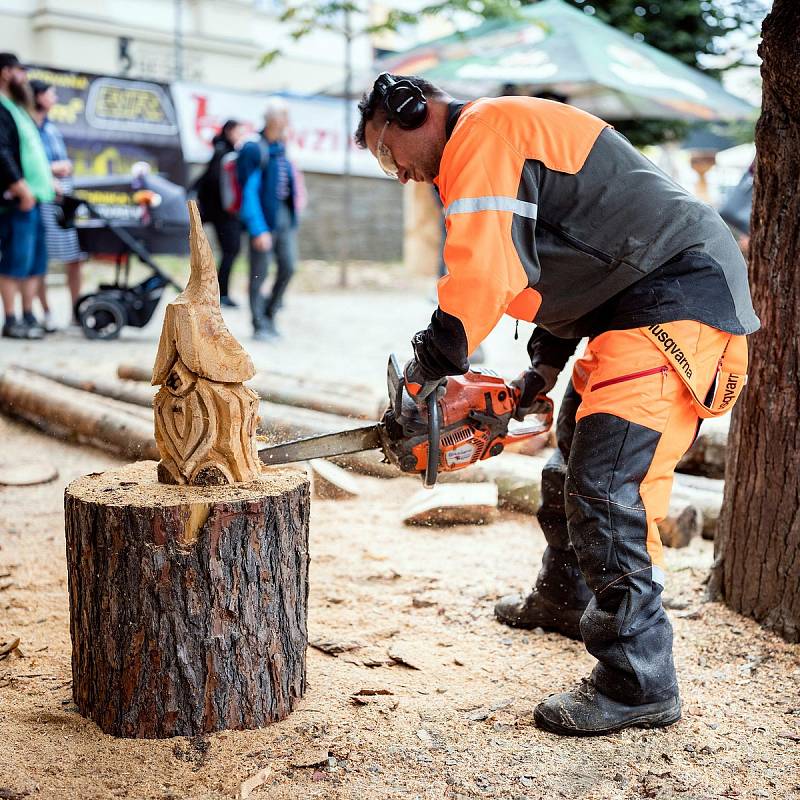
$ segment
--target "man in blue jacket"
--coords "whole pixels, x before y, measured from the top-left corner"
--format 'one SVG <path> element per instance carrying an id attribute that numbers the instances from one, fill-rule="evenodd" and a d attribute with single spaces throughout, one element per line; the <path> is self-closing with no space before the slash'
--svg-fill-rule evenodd
<path id="1" fill-rule="evenodd" d="M 265 112 L 265 126 L 258 140 L 249 142 L 243 147 L 237 162 L 242 195 L 240 217 L 250 236 L 250 273 L 249 296 L 255 339 L 264 340 L 275 338 L 279 335 L 275 325 L 275 317 L 282 304 L 282 299 L 295 269 L 299 181 L 298 175 L 286 155 L 285 140 L 289 122 L 288 105 L 281 98 L 271 98 Z M 265 299 L 261 291 L 267 275 L 270 252 L 275 254 L 277 273 L 270 295 Z"/>

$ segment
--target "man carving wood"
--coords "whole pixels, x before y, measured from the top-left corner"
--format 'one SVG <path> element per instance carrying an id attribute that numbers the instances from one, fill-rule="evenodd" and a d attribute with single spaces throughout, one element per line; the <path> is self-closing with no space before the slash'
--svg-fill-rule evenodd
<path id="1" fill-rule="evenodd" d="M 191 274 L 186 289 L 167 307 L 152 378 L 152 385 L 162 385 L 154 400 L 155 438 L 161 457 L 158 467 L 158 478 L 161 483 L 197 485 L 216 485 L 252 481 L 260 475 L 261 469 L 255 445 L 258 403 L 258 396 L 242 384 L 253 377 L 255 370 L 250 357 L 227 329 L 220 310 L 218 282 L 212 252 L 202 227 L 196 203 L 190 202 Z"/>

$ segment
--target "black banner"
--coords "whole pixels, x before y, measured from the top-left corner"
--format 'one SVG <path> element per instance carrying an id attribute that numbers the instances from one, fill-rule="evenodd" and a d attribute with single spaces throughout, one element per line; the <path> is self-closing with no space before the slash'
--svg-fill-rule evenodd
<path id="1" fill-rule="evenodd" d="M 70 157 L 74 161 L 75 180 L 116 175 L 130 176 L 132 166 L 138 162 L 148 162 L 153 173 L 161 173 L 172 182 L 184 184 L 184 165 L 180 143 L 177 117 L 168 86 L 158 83 L 37 67 L 28 69 L 29 78 L 45 81 L 56 88 L 58 101 L 49 114 L 49 118 L 59 129 L 64 137 Z"/>

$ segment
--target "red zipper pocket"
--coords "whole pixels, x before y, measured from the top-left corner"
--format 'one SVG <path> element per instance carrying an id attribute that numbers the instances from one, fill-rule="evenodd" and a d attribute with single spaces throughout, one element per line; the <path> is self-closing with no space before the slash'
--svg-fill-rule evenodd
<path id="1" fill-rule="evenodd" d="M 593 386 L 590 391 L 592 391 L 612 385 L 656 374 L 661 373 L 665 376 L 669 370 L 669 366 L 665 365 L 625 375 L 599 382 Z"/>

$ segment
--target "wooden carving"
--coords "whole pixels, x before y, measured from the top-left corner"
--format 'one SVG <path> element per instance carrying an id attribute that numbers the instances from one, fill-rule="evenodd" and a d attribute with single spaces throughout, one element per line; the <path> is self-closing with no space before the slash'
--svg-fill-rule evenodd
<path id="1" fill-rule="evenodd" d="M 154 400 L 155 438 L 161 458 L 158 468 L 158 480 L 163 483 L 198 485 L 216 485 L 251 481 L 261 474 L 261 466 L 257 453 L 255 436 L 259 396 L 242 384 L 254 375 L 254 366 L 249 356 L 227 329 L 220 310 L 218 281 L 212 252 L 202 227 L 196 203 L 189 202 L 190 224 L 191 272 L 186 289 L 167 307 L 152 378 L 152 385 L 162 385 Z"/>

